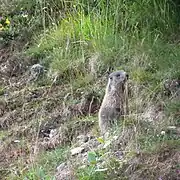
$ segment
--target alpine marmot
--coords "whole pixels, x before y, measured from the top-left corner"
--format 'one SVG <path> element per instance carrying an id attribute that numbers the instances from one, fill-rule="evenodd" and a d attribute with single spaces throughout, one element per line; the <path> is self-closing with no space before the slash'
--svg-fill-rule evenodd
<path id="1" fill-rule="evenodd" d="M 128 113 L 127 106 L 127 85 L 126 85 L 128 78 L 128 74 L 124 71 L 121 70 L 121 71 L 112 72 L 109 76 L 108 83 L 106 88 L 106 92 L 100 108 L 98 116 L 99 116 L 99 126 L 102 134 L 105 134 L 109 129 L 120 117 L 121 116 L 127 113 Z"/>

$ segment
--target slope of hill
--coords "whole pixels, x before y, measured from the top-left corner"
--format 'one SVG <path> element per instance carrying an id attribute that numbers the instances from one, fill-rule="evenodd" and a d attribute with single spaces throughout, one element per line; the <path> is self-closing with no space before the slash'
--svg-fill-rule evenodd
<path id="1" fill-rule="evenodd" d="M 46 0 L 48 1 L 9 0 L 1 1 L 0 14 L 0 150 L 0 178 L 5 179 L 67 179 L 80 179 L 84 180 L 101 179 L 160 179 L 165 180 L 180 179 L 180 116 L 179 109 L 180 71 L 179 20 L 180 14 L 178 1 L 166 0 L 142 1 L 144 0 L 133 1 L 129 0 L 95 1 L 78 0 L 70 1 Z M 130 78 L 129 83 L 130 89 L 129 102 L 130 114 L 114 129 L 109 139 L 104 140 L 100 137 L 97 114 L 105 91 L 108 73 L 120 69 L 127 71 Z"/>

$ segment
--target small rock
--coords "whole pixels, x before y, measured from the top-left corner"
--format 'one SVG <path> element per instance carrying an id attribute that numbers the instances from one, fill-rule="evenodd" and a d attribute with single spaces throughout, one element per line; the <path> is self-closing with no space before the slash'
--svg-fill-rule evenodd
<path id="1" fill-rule="evenodd" d="M 168 126 L 167 129 L 170 130 L 175 130 L 176 128 L 176 126 Z"/>
<path id="2" fill-rule="evenodd" d="M 34 80 L 34 81 L 38 79 L 46 70 L 45 70 L 44 66 L 43 66 L 39 64 L 34 64 L 30 69 L 30 80 L 29 78 L 30 81 Z"/>
<path id="3" fill-rule="evenodd" d="M 85 143 L 80 146 L 83 147 L 85 151 L 87 151 L 100 147 L 98 146 L 103 144 L 101 144 L 96 140 L 98 139 L 91 139 Z"/>
<path id="4" fill-rule="evenodd" d="M 73 149 L 71 149 L 71 155 L 73 156 L 81 153 L 86 149 L 83 147 L 77 147 Z"/>
<path id="5" fill-rule="evenodd" d="M 32 74 L 37 73 L 39 74 L 43 72 L 44 71 L 44 67 L 42 65 L 38 64 L 35 64 L 31 67 L 30 71 Z"/>
<path id="6" fill-rule="evenodd" d="M 89 137 L 85 135 L 79 135 L 77 138 L 77 139 L 80 144 L 84 143 L 88 141 Z"/>
<path id="7" fill-rule="evenodd" d="M 15 143 L 20 143 L 20 140 L 14 140 Z"/>
<path id="8" fill-rule="evenodd" d="M 71 169 L 69 165 L 68 167 L 68 164 L 64 162 L 65 163 L 60 164 L 57 168 L 57 172 L 55 176 L 56 180 L 70 180 L 75 179 L 73 175 L 73 171 Z"/>

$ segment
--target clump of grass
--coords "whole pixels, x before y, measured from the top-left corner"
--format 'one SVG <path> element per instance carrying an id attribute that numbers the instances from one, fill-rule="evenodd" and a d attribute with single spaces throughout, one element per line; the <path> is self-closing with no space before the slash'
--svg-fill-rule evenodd
<path id="1" fill-rule="evenodd" d="M 97 179 L 102 180 L 106 177 L 104 172 L 96 172 L 93 166 L 88 167 L 80 168 L 77 170 L 77 178 L 80 180 L 95 180 Z"/>
<path id="2" fill-rule="evenodd" d="M 53 176 L 54 177 L 57 166 L 59 165 L 67 159 L 68 148 L 67 147 L 63 148 L 61 147 L 59 147 L 52 151 L 42 153 L 36 157 L 35 162 L 29 167 L 25 170 L 22 171 L 19 177 L 17 177 L 12 174 L 10 176 L 11 178 L 16 179 L 30 179 L 34 180 L 43 179 L 52 179 Z"/>
<path id="3" fill-rule="evenodd" d="M 0 86 L 0 96 L 4 95 L 5 91 L 5 89 L 4 88 Z"/>
<path id="4" fill-rule="evenodd" d="M 174 101 L 172 102 L 168 102 L 166 108 L 165 106 L 166 112 L 166 114 L 171 117 L 170 123 L 171 127 L 173 125 L 179 127 L 180 127 L 180 110 L 179 112 L 180 103 L 178 101 Z"/>
<path id="5" fill-rule="evenodd" d="M 50 0 L 42 2 L 43 1 L 38 1 L 34 0 L 30 1 L 26 0 L 9 0 L 5 1 L 1 1 L 0 14 L 0 16 L 4 17 L 8 17 L 10 21 L 10 28 L 4 31 L 0 31 L 0 41 L 4 44 L 8 44 L 15 39 L 21 40 L 22 44 L 22 41 L 29 42 L 31 41 L 32 36 L 34 36 L 35 31 L 38 35 L 42 30 L 45 32 L 47 27 L 54 25 L 61 19 L 63 18 L 64 14 L 68 11 L 73 11 L 72 6 L 73 8 L 73 3 L 65 1 Z M 64 13 L 59 13 L 62 12 Z"/>
<path id="6" fill-rule="evenodd" d="M 100 52 L 100 58 L 105 70 L 109 67 L 120 67 L 123 63 L 125 67 L 131 66 L 131 70 L 136 69 L 133 74 L 137 74 L 138 79 L 137 80 L 141 82 L 147 81 L 148 82 L 153 81 L 154 77 L 154 72 L 161 70 L 162 73 L 169 71 L 172 60 L 177 63 L 178 56 L 174 56 L 178 51 L 170 45 L 165 45 L 161 39 L 162 35 L 173 31 L 177 28 L 173 23 L 177 17 L 175 5 L 164 0 L 151 2 L 150 1 L 138 3 L 134 2 L 114 1 L 107 4 L 104 0 L 94 6 L 86 1 L 79 1 L 73 14 L 68 14 L 66 18 L 60 21 L 59 25 L 46 33 L 41 35 L 41 38 L 37 37 L 36 44 L 28 50 L 28 54 L 38 59 L 47 66 L 62 74 L 66 74 L 66 78 L 75 76 L 77 78 L 83 74 L 86 74 L 87 70 L 85 67 L 87 57 L 94 52 Z M 141 67 L 138 72 L 135 63 L 132 67 L 132 58 L 138 54 L 143 54 L 138 57 L 137 64 L 141 63 Z M 172 51 L 172 59 L 167 59 L 166 53 Z M 153 69 L 151 65 L 150 65 L 148 73 L 146 69 L 149 64 L 153 64 Z M 144 53 L 147 54 L 148 58 L 144 59 Z M 88 7 L 88 13 L 86 13 L 86 7 Z M 155 13 L 151 15 L 155 8 Z M 172 15 L 171 11 L 173 11 L 175 15 Z M 87 75 L 83 75 L 85 80 Z M 131 62 L 128 65 L 127 62 Z"/>

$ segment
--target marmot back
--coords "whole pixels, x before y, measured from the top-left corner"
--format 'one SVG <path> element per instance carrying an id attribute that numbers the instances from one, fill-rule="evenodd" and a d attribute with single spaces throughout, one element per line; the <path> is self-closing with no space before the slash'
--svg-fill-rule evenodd
<path id="1" fill-rule="evenodd" d="M 98 116 L 99 116 L 99 126 L 102 134 L 103 134 L 108 131 L 108 130 L 112 125 L 115 122 L 120 118 L 120 116 L 125 114 L 124 110 L 127 105 L 126 83 L 128 78 L 128 74 L 124 71 L 117 71 L 115 72 L 114 72 L 109 75 L 108 83 L 106 88 L 106 92 L 100 108 Z"/>

